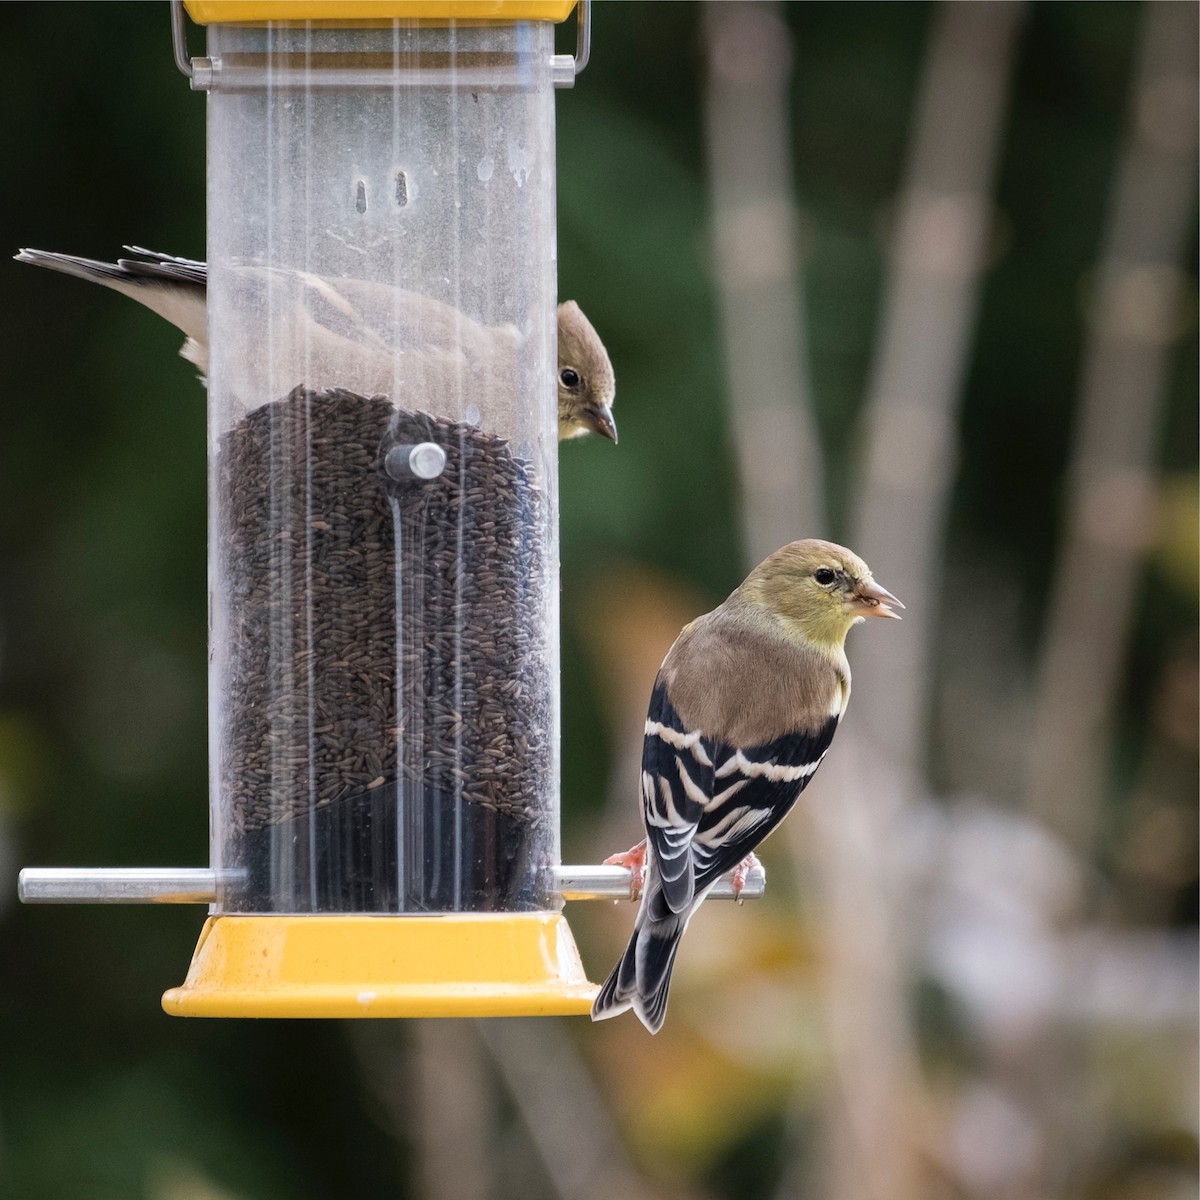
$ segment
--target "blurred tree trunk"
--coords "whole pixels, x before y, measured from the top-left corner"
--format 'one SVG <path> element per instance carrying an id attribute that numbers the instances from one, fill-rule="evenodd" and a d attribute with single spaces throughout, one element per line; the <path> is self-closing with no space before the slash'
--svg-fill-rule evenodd
<path id="1" fill-rule="evenodd" d="M 874 360 L 867 389 L 862 474 L 852 493 L 857 498 L 852 545 L 907 604 L 900 636 L 863 638 L 857 652 L 863 683 L 854 687 L 858 724 L 889 764 L 915 780 L 923 773 L 931 688 L 937 647 L 938 605 L 949 499 L 957 468 L 956 429 L 964 376 L 977 320 L 983 269 L 991 236 L 992 190 L 1005 114 L 1014 39 L 1025 12 L 1019 3 L 961 1 L 937 6 L 912 130 L 909 159 L 896 210 Z"/>
<path id="2" fill-rule="evenodd" d="M 1111 726 L 1134 613 L 1135 594 L 1152 529 L 1169 350 L 1187 282 L 1180 265 L 1194 234 L 1197 6 L 1158 0 L 1145 7 L 1145 27 L 1091 303 L 1076 433 L 1068 472 L 1065 521 L 1040 660 L 1029 763 L 1028 802 L 1032 815 L 1057 830 L 1082 857 L 1089 858 L 1110 761 Z"/>
<path id="3" fill-rule="evenodd" d="M 853 721 L 813 787 L 812 822 L 792 821 L 792 845 L 819 873 L 826 941 L 823 982 L 835 1075 L 828 1099 L 825 1182 L 815 1190 L 839 1200 L 915 1200 L 923 1191 L 919 1165 L 924 1097 L 907 1010 L 903 927 L 909 907 L 890 856 L 898 820 L 921 769 L 946 506 L 954 468 L 951 431 L 974 322 L 988 234 L 991 184 L 1005 101 L 1011 45 L 1023 11 L 1015 4 L 971 3 L 940 6 L 916 119 L 911 160 L 901 200 L 880 340 L 866 411 L 869 436 L 854 545 L 910 605 L 914 618 L 898 636 L 863 638 L 853 657 L 869 687 L 857 687 Z M 784 27 L 769 9 L 716 5 L 706 8 L 709 67 L 707 114 L 719 292 L 722 297 L 732 423 L 745 495 L 746 545 L 752 560 L 821 522 L 820 455 L 804 379 L 800 337 L 798 269 L 789 221 L 768 221 L 762 214 L 792 213 L 787 107 L 790 52 Z M 786 1171 L 783 1195 L 802 1190 L 803 1163 Z M 775 454 L 798 438 L 806 445 L 788 468 Z"/>
<path id="4" fill-rule="evenodd" d="M 917 908 L 898 853 L 911 803 L 923 793 L 930 696 L 937 651 L 937 614 L 949 498 L 956 468 L 955 425 L 976 320 L 991 223 L 991 195 L 1006 111 L 1013 49 L 1025 10 L 1017 3 L 959 2 L 936 6 L 913 122 L 909 155 L 896 212 L 876 350 L 864 411 L 865 439 L 861 475 L 851 490 L 856 500 L 853 545 L 906 604 L 904 626 L 861 633 L 854 649 L 853 752 L 831 763 L 838 804 L 820 811 L 821 866 L 832 909 L 833 947 L 827 999 L 848 1091 L 833 1126 L 828 1194 L 843 1200 L 881 1200 L 926 1194 L 919 1157 L 927 1136 L 924 1092 L 916 1089 L 915 1048 L 907 1014 L 909 950 Z"/>
<path id="5" fill-rule="evenodd" d="M 424 1020 L 414 1022 L 411 1043 L 413 1090 L 408 1116 L 417 1154 L 416 1175 L 422 1200 L 486 1200 L 493 1195 L 489 1162 L 490 1086 L 472 1025 L 466 1021 Z"/>
<path id="6" fill-rule="evenodd" d="M 715 269 L 733 448 L 739 474 L 743 554 L 748 568 L 796 537 L 818 535 L 824 526 L 823 463 L 809 395 L 798 232 L 798 212 L 793 194 L 791 130 L 789 107 L 793 55 L 790 32 L 773 4 L 713 3 L 702 6 L 709 67 L 705 103 Z"/>

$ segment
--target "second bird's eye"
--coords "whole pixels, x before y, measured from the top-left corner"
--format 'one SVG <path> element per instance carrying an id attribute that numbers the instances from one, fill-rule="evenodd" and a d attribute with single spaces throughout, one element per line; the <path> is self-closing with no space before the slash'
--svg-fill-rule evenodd
<path id="1" fill-rule="evenodd" d="M 821 567 L 814 573 L 814 577 L 819 584 L 826 585 L 833 583 L 836 578 L 835 572 L 829 568 Z"/>
<path id="2" fill-rule="evenodd" d="M 560 375 L 560 380 L 564 386 L 570 389 L 574 389 L 579 385 L 580 379 L 579 374 L 573 369 L 568 367 L 561 370 Z"/>

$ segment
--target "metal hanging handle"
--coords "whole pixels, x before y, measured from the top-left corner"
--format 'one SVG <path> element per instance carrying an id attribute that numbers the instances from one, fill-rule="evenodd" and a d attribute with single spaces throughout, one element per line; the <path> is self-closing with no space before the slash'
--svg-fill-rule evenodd
<path id="1" fill-rule="evenodd" d="M 212 84 L 214 65 L 212 60 L 207 57 L 190 58 L 187 48 L 187 23 L 183 0 L 171 0 L 172 36 L 173 52 L 176 66 L 189 80 L 193 91 L 206 91 Z"/>
<path id="2" fill-rule="evenodd" d="M 194 78 L 194 70 L 192 61 L 187 52 L 186 35 L 186 19 L 183 0 L 171 0 L 172 41 L 175 63 L 179 70 L 190 80 Z"/>
<path id="3" fill-rule="evenodd" d="M 576 16 L 577 20 L 577 42 L 573 65 L 573 73 L 576 77 L 581 74 L 586 67 L 590 58 L 591 46 L 591 6 L 592 0 L 579 0 Z"/>
<path id="4" fill-rule="evenodd" d="M 571 87 L 588 64 L 591 50 L 591 0 L 578 0 L 576 12 L 576 50 L 574 55 L 555 55 L 552 64 L 553 85 L 560 88 Z M 194 90 L 203 90 L 211 83 L 212 65 L 209 59 L 191 59 L 187 49 L 187 23 L 183 0 L 170 0 L 172 27 L 172 46 L 176 66 L 191 83 Z"/>

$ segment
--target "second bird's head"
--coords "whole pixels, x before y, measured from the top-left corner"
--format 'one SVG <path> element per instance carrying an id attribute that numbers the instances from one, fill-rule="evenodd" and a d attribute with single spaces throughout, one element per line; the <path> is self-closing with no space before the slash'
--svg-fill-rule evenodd
<path id="1" fill-rule="evenodd" d="M 893 609 L 905 606 L 874 580 L 868 565 L 851 550 L 816 538 L 792 542 L 768 557 L 749 575 L 740 590 L 751 600 L 763 605 L 812 642 L 830 648 L 841 646 L 850 627 L 867 617 L 900 617 Z"/>
<path id="2" fill-rule="evenodd" d="M 558 346 L 558 373 L 557 382 L 559 439 L 575 438 L 593 431 L 617 443 L 617 432 L 612 412 L 615 389 L 615 377 L 608 354 L 593 326 L 574 301 L 566 301 L 559 305 L 557 312 Z"/>

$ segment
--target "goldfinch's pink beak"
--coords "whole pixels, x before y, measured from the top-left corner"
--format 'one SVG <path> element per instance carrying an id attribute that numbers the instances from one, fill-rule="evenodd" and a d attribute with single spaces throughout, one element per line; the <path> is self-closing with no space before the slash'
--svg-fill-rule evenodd
<path id="1" fill-rule="evenodd" d="M 856 610 L 864 617 L 886 617 L 901 619 L 891 606 L 902 609 L 906 607 L 897 598 L 873 580 L 868 580 L 856 586 L 853 595 Z"/>
<path id="2" fill-rule="evenodd" d="M 590 430 L 612 441 L 616 444 L 618 440 L 617 431 L 611 409 L 606 405 L 598 404 L 593 406 L 589 405 L 581 410 L 579 417 L 580 422 Z"/>

